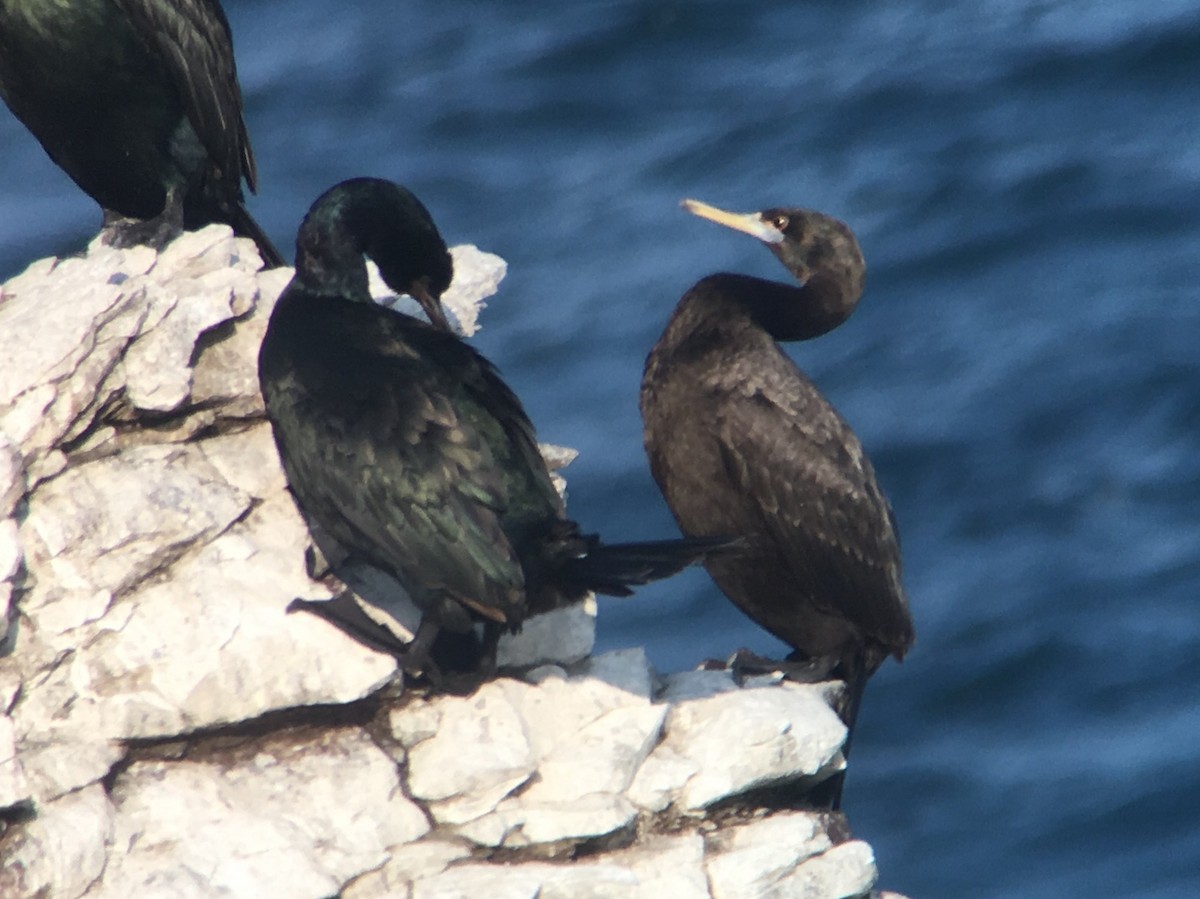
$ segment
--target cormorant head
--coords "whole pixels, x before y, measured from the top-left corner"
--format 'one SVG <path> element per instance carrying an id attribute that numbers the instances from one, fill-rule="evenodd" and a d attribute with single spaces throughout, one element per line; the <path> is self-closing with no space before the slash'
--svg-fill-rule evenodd
<path id="1" fill-rule="evenodd" d="M 807 303 L 807 310 L 790 310 L 796 320 L 792 328 L 780 323 L 777 338 L 782 339 L 798 339 L 823 333 L 845 320 L 855 308 L 862 294 L 865 280 L 865 261 L 860 247 L 851 229 L 838 219 L 820 212 L 796 207 L 776 207 L 752 213 L 732 213 L 688 198 L 681 204 L 688 212 L 755 237 L 765 244 L 802 285 Z M 800 316 L 807 312 L 808 323 L 800 322 Z M 795 337 L 785 337 L 784 333 L 794 333 Z"/>
<path id="2" fill-rule="evenodd" d="M 439 299 L 452 280 L 453 268 L 451 256 L 427 209 L 408 189 L 384 179 L 360 178 L 343 181 L 326 192 L 313 204 L 297 235 L 296 273 L 310 289 L 334 290 L 354 300 L 370 301 L 363 255 L 373 259 L 388 286 L 417 300 L 435 326 L 450 331 Z"/>

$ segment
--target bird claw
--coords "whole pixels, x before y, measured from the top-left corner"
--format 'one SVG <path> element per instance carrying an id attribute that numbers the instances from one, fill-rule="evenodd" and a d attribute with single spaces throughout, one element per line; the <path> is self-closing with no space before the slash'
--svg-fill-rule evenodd
<path id="1" fill-rule="evenodd" d="M 698 666 L 699 670 L 728 670 L 738 686 L 744 686 L 749 678 L 775 675 L 796 683 L 816 683 L 828 679 L 837 662 L 836 658 L 793 659 L 777 660 L 757 654 L 743 647 L 737 650 L 725 660 L 707 659 Z"/>
<path id="2" fill-rule="evenodd" d="M 171 195 L 162 213 L 153 218 L 142 220 L 125 217 L 105 209 L 102 242 L 117 249 L 127 249 L 138 246 L 148 246 L 160 252 L 184 232 L 182 206 Z"/>

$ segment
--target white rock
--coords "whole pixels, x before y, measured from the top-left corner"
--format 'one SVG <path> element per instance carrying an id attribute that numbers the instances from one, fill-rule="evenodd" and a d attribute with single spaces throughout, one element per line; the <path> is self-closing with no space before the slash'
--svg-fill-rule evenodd
<path id="1" fill-rule="evenodd" d="M 11 515 L 17 503 L 25 495 L 26 487 L 19 448 L 13 444 L 5 433 L 0 429 L 0 519 Z"/>
<path id="2" fill-rule="evenodd" d="M 169 574 L 130 594 L 96 622 L 65 635 L 77 648 L 65 662 L 56 665 L 14 711 L 30 740 L 110 740 L 167 736 L 252 718 L 274 709 L 355 700 L 377 689 L 394 675 L 395 660 L 370 651 L 313 616 L 287 614 L 285 608 L 298 590 L 310 586 L 302 572 L 302 525 L 288 500 L 281 496 L 259 505 L 247 520 L 171 568 Z"/>
<path id="3" fill-rule="evenodd" d="M 694 833 L 680 835 L 648 835 L 635 846 L 602 856 L 603 861 L 630 869 L 638 878 L 638 887 L 629 895 L 638 899 L 711 899 L 704 864 L 705 845 L 702 837 Z"/>
<path id="4" fill-rule="evenodd" d="M 783 683 L 772 687 L 737 689 L 726 672 L 697 671 L 670 676 L 662 698 L 674 702 L 665 726 L 665 737 L 659 749 L 670 749 L 674 758 L 691 762 L 698 771 L 685 785 L 677 802 L 681 809 L 699 809 L 748 789 L 805 777 L 827 777 L 844 765 L 839 750 L 845 739 L 845 727 L 825 701 L 826 689 L 821 685 Z"/>
<path id="5" fill-rule="evenodd" d="M 527 780 L 535 769 L 535 757 L 521 718 L 498 681 L 485 684 L 469 698 L 441 697 L 415 703 L 391 713 L 390 724 L 394 737 L 407 749 L 408 789 L 412 797 L 427 800 L 435 820 L 456 825 L 477 818 L 492 810 L 507 795 Z M 436 730 L 430 735 L 430 718 L 436 720 Z"/>
<path id="6" fill-rule="evenodd" d="M 443 303 L 454 315 L 466 336 L 471 336 L 478 330 L 477 317 L 486 306 L 484 300 L 495 294 L 507 272 L 507 262 L 499 256 L 480 250 L 475 245 L 454 246 L 450 251 L 454 260 L 455 276 L 449 288 L 442 298 Z"/>
<path id="7" fill-rule="evenodd" d="M 750 899 L 765 895 L 776 895 L 775 890 L 802 862 L 831 848 L 831 842 L 817 814 L 804 812 L 780 813 L 743 825 L 729 828 L 710 839 L 710 853 L 706 867 L 714 899 Z"/>
<path id="8" fill-rule="evenodd" d="M 16 610 L 12 603 L 14 593 L 12 583 L 0 582 L 0 656 L 11 651 L 10 641 L 15 635 L 14 624 L 16 617 Z M 3 691 L 6 685 L 4 676 L 0 675 L 0 691 Z M 7 708 L 7 704 L 0 707 Z"/>
<path id="9" fill-rule="evenodd" d="M 10 580 L 17 574 L 23 557 L 20 540 L 18 524 L 15 519 L 0 519 L 0 581 Z"/>
<path id="10" fill-rule="evenodd" d="M 484 845 L 520 846 L 589 838 L 613 832 L 630 824 L 637 811 L 623 793 L 655 744 L 667 707 L 650 703 L 651 673 L 642 649 L 610 653 L 584 663 L 577 674 L 569 676 L 560 668 L 551 665 L 529 673 L 533 685 L 505 678 L 495 682 L 518 715 L 529 742 L 536 774 L 525 788 L 497 803 L 494 813 L 448 820 L 438 803 L 432 807 L 437 820 L 460 824 L 456 832 Z M 419 723 L 423 730 L 431 729 L 429 720 Z"/>
<path id="11" fill-rule="evenodd" d="M 276 268 L 257 276 L 258 296 L 252 311 L 239 319 L 235 328 L 220 339 L 203 342 L 192 373 L 191 399 L 194 404 L 210 407 L 211 411 L 201 412 L 194 416 L 202 419 L 233 418 L 260 418 L 266 414 L 257 378 L 257 356 L 271 312 L 278 297 L 292 276 L 291 268 Z"/>
<path id="12" fill-rule="evenodd" d="M 626 789 L 658 738 L 667 707 L 649 704 L 649 667 L 642 649 L 612 652 L 583 664 L 579 673 L 569 677 L 560 668 L 548 667 L 529 673 L 536 686 L 509 680 L 499 682 L 521 716 L 537 760 L 538 778 L 522 794 L 522 802 L 536 803 L 577 799 L 589 794 L 620 793 Z M 586 779 L 579 776 L 581 770 L 590 772 Z"/>
<path id="13" fill-rule="evenodd" d="M 30 794 L 38 803 L 40 809 L 46 803 L 95 783 L 108 774 L 112 768 L 125 754 L 124 746 L 113 740 L 104 739 L 101 735 L 83 734 L 62 734 L 51 731 L 30 734 L 22 732 L 28 725 L 19 718 L 20 706 L 13 713 L 14 727 L 17 731 L 18 757 L 26 777 Z"/>
<path id="14" fill-rule="evenodd" d="M 157 281 L 168 284 L 200 278 L 215 272 L 223 276 L 231 272 L 254 273 L 263 265 L 252 240 L 236 237 L 229 225 L 213 224 L 193 232 L 186 232 L 174 240 L 159 254 L 152 275 Z"/>
<path id="15" fill-rule="evenodd" d="M 550 758 L 583 729 L 614 710 L 629 707 L 647 708 L 650 704 L 651 672 L 643 648 L 608 653 L 583 663 L 576 674 L 568 676 L 564 670 L 556 666 L 548 666 L 529 672 L 527 678 L 535 686 L 509 679 L 497 680 L 519 711 L 539 761 Z"/>
<path id="16" fill-rule="evenodd" d="M 805 862 L 779 881 L 772 895 L 785 899 L 848 899 L 865 895 L 876 881 L 877 875 L 873 853 L 869 845 L 864 842 L 855 840 L 841 844 Z"/>
<path id="17" fill-rule="evenodd" d="M 138 447 L 116 456 L 95 461 L 69 470 L 34 493 L 22 532 L 31 567 L 49 567 L 58 582 L 74 590 L 87 587 L 118 592 L 173 561 L 192 544 L 213 537 L 249 508 L 249 498 L 224 480 L 194 447 Z"/>
<path id="18" fill-rule="evenodd" d="M 143 288 L 125 289 L 123 282 L 147 270 L 154 260 L 153 250 L 119 255 L 102 251 L 97 259 L 65 259 L 48 272 L 32 278 L 30 271 L 5 285 L 5 302 L 0 305 L 0 428 L 19 445 L 27 464 L 37 463 L 57 441 L 82 430 L 91 419 L 91 411 L 120 387 L 113 384 L 106 395 L 98 398 L 97 391 L 117 366 L 128 341 L 139 332 L 149 308 Z"/>
<path id="19" fill-rule="evenodd" d="M 595 793 L 619 794 L 624 792 L 645 759 L 656 744 L 666 712 L 666 706 L 635 706 L 615 709 L 563 738 L 538 764 L 538 779 L 522 795 L 522 802 L 526 804 L 549 801 L 571 802 Z"/>
<path id="20" fill-rule="evenodd" d="M 286 494 L 286 481 L 269 423 L 261 421 L 247 429 L 198 441 L 194 445 L 227 483 L 260 500 L 284 497 L 290 501 L 290 495 Z M 302 556 L 304 544 L 297 546 Z M 293 541 L 289 540 L 287 546 L 292 547 Z M 293 518 L 299 522 L 298 512 Z"/>
<path id="21" fill-rule="evenodd" d="M 75 899 L 85 893 L 101 876 L 106 866 L 107 846 L 113 835 L 113 810 L 102 787 L 97 785 L 64 796 L 52 802 L 39 803 L 36 817 L 0 845 L 0 895 L 7 897 L 47 896 L 56 899 Z"/>
<path id="22" fill-rule="evenodd" d="M 462 842 L 429 836 L 416 842 L 393 848 L 387 861 L 383 866 L 358 878 L 342 891 L 339 899 L 392 899 L 411 896 L 411 884 L 417 880 L 432 878 L 444 871 L 453 863 L 469 856 L 471 850 Z"/>
<path id="23" fill-rule="evenodd" d="M 31 794 L 23 768 L 16 754 L 14 723 L 7 715 L 0 715 L 0 810 L 10 808 L 29 799 Z"/>
<path id="24" fill-rule="evenodd" d="M 161 322 L 135 340 L 125 353 L 122 364 L 128 398 L 136 408 L 161 412 L 173 411 L 189 398 L 192 381 L 191 357 L 199 334 L 235 316 L 236 287 L 231 284 L 214 291 L 208 279 L 190 283 L 188 293 L 176 296 L 163 289 L 153 295 L 156 301 L 169 304 Z M 243 275 L 249 289 L 253 291 L 253 279 Z M 213 274 L 232 275 L 232 269 Z"/>
<path id="25" fill-rule="evenodd" d="M 596 607 L 594 601 L 585 601 L 527 619 L 519 633 L 502 635 L 497 652 L 497 663 L 500 668 L 523 668 L 543 664 L 571 665 L 587 657 L 594 647 Z"/>
<path id="26" fill-rule="evenodd" d="M 624 796 L 600 792 L 592 792 L 564 800 L 530 800 L 523 796 L 507 798 L 499 806 L 494 814 L 506 824 L 503 845 L 513 847 L 555 843 L 565 840 L 578 840 L 606 835 L 630 825 L 636 816 L 636 809 Z"/>
<path id="27" fill-rule="evenodd" d="M 557 865 L 536 862 L 508 866 L 479 864 L 456 866 L 435 877 L 418 881 L 413 891 L 413 899 L 478 899 L 485 896 L 489 899 L 625 899 L 637 895 L 638 879 L 633 872 L 615 865 L 603 864 L 583 864 Z"/>
<path id="28" fill-rule="evenodd" d="M 118 817 L 112 858 L 97 897 L 159 896 L 155 885 L 182 870 L 200 874 L 209 894 L 256 899 L 263 896 L 322 897 L 338 893 L 343 883 L 384 863 L 392 846 L 417 840 L 429 830 L 424 814 L 402 795 L 395 765 L 364 733 L 352 730 L 334 730 L 319 734 L 278 735 L 253 752 L 209 764 L 186 761 L 137 763 L 119 777 L 112 793 Z"/>
<path id="29" fill-rule="evenodd" d="M 548 469 L 556 471 L 566 467 L 578 457 L 578 450 L 572 448 L 554 444 L 540 443 L 539 450 Z"/>
<path id="30" fill-rule="evenodd" d="M 628 798 L 640 809 L 652 812 L 661 812 L 668 808 L 676 799 L 686 783 L 700 772 L 697 761 L 680 756 L 669 746 L 660 744 L 644 762 L 636 774 L 627 792 Z"/>

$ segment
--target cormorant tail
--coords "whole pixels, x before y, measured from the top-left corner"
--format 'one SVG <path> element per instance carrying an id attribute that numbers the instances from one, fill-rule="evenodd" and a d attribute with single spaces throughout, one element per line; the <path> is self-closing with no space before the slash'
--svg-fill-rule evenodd
<path id="1" fill-rule="evenodd" d="M 566 585 L 614 596 L 631 596 L 634 587 L 674 575 L 690 564 L 703 561 L 710 555 L 735 546 L 739 540 L 723 538 L 694 538 L 605 545 L 593 537 L 586 554 L 566 561 L 561 570 L 561 581 Z"/>
<path id="2" fill-rule="evenodd" d="M 851 660 L 844 664 L 841 673 L 846 683 L 846 690 L 839 714 L 847 729 L 847 735 L 842 748 L 843 758 L 848 762 L 856 724 L 867 681 L 872 671 L 867 667 L 865 659 L 860 656 Z M 840 811 L 847 769 L 843 769 L 818 786 L 812 794 L 812 802 L 818 807 L 826 807 L 833 811 Z"/>
<path id="3" fill-rule="evenodd" d="M 266 269 L 285 267 L 289 264 L 257 222 L 243 205 L 239 203 L 233 206 L 230 216 L 230 224 L 237 235 L 252 239 L 256 244 Z"/>

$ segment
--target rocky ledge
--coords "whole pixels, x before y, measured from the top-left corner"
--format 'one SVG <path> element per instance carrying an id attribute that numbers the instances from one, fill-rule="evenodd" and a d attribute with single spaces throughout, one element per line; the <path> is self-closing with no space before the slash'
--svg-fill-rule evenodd
<path id="1" fill-rule="evenodd" d="M 850 897 L 868 895 L 877 876 L 870 847 L 850 838 L 843 819 L 780 801 L 839 770 L 845 730 L 828 705 L 840 684 L 795 685 L 767 678 L 738 687 L 725 672 L 655 673 L 639 648 L 591 657 L 594 611 L 586 605 L 535 620 L 501 647 L 505 674 L 464 699 L 404 688 L 393 658 L 365 648 L 315 616 L 285 612 L 291 599 L 331 596 L 305 569 L 308 534 L 288 495 L 258 393 L 254 362 L 268 314 L 291 271 L 262 272 L 252 245 L 215 226 L 181 238 L 162 252 L 91 245 L 85 257 L 37 262 L 0 289 L 0 895 L 18 897 L 544 897 Z M 470 247 L 457 247 L 456 280 L 446 301 L 466 334 L 504 274 L 504 261 Z M 401 629 L 413 614 L 397 586 L 387 622 Z M 570 452 L 553 451 L 550 465 L 569 462 Z"/>

